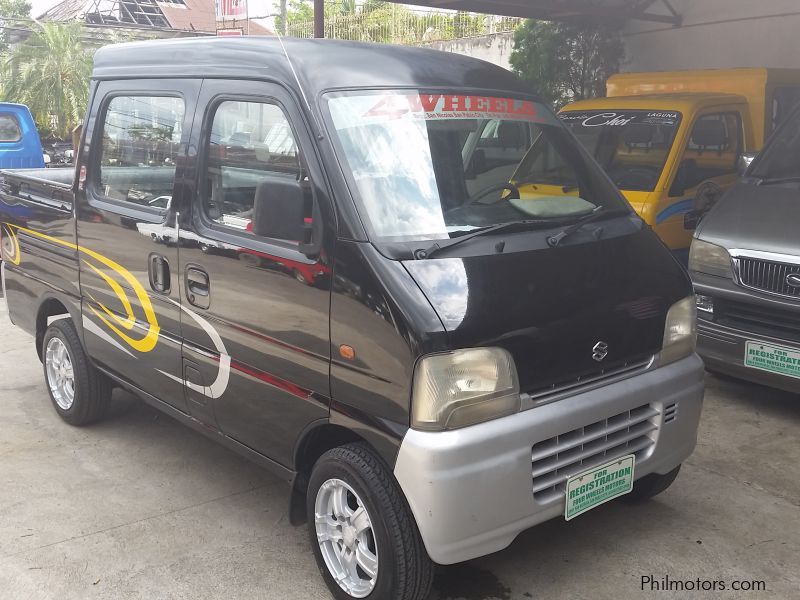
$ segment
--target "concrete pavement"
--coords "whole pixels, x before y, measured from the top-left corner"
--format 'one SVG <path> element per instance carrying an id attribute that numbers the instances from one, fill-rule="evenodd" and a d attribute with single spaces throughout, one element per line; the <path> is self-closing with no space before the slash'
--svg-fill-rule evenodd
<path id="1" fill-rule="evenodd" d="M 0 298 L 0 599 L 34 599 L 223 598 L 246 599 L 329 598 L 316 569 L 305 530 L 288 524 L 286 488 L 269 474 L 118 390 L 108 420 L 83 430 L 62 423 L 51 406 L 31 338 L 10 325 Z M 581 599 L 698 598 L 800 598 L 800 397 L 732 380 L 710 376 L 699 445 L 671 489 L 650 503 L 635 508 L 612 502 L 570 522 L 552 521 L 521 535 L 509 549 L 463 565 L 439 568 L 431 600 L 559 598 Z M 727 590 L 703 593 L 642 591 L 642 576 L 655 579 L 722 581 Z M 764 580 L 767 591 L 731 591 L 733 580 Z"/>

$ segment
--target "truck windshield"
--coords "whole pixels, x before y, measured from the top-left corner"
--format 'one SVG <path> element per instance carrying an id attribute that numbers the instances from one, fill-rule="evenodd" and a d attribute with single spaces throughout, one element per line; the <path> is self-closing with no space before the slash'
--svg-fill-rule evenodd
<path id="1" fill-rule="evenodd" d="M 793 179 L 800 176 L 800 135 L 800 110 L 787 119 L 787 120 L 764 150 L 762 155 L 749 175 L 766 181 L 771 180 Z"/>
<path id="2" fill-rule="evenodd" d="M 387 241 L 406 241 L 455 237 L 475 229 L 502 223 L 537 220 L 560 222 L 576 220 L 598 208 L 622 208 L 627 207 L 599 169 L 586 156 L 549 109 L 533 100 L 446 93 L 431 93 L 406 90 L 390 91 L 363 91 L 326 94 L 326 98 L 337 152 L 357 201 L 359 212 L 372 238 Z M 536 160 L 525 159 L 533 145 L 540 149 Z M 524 159 L 530 163 L 529 168 L 519 171 Z"/>
<path id="3" fill-rule="evenodd" d="M 572 131 L 582 144 L 600 164 L 621 190 L 651 192 L 656 187 L 672 147 L 681 117 L 678 112 L 642 111 L 585 111 L 563 112 L 558 116 Z"/>

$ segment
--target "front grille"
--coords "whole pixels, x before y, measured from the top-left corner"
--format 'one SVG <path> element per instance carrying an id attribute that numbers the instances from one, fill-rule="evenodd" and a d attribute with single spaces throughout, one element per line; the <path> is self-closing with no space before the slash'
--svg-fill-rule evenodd
<path id="1" fill-rule="evenodd" d="M 790 286 L 787 282 L 787 276 L 794 274 L 800 275 L 800 265 L 783 263 L 752 258 L 741 257 L 737 259 L 739 276 L 740 281 L 743 286 L 758 290 L 795 298 L 800 298 L 800 287 Z"/>
<path id="2" fill-rule="evenodd" d="M 754 304 L 724 299 L 715 300 L 714 321 L 720 324 L 755 334 L 759 334 L 775 338 L 800 342 L 800 308 L 796 311 L 787 310 L 770 306 L 766 307 Z"/>
<path id="3" fill-rule="evenodd" d="M 537 404 L 563 393 L 578 393 L 582 387 L 601 383 L 613 378 L 632 375 L 640 371 L 646 370 L 653 363 L 653 355 L 646 355 L 615 363 L 563 379 L 548 385 L 528 391 L 527 395 Z"/>
<path id="4" fill-rule="evenodd" d="M 567 479 L 573 475 L 627 454 L 634 454 L 638 460 L 644 457 L 654 445 L 660 421 L 660 411 L 648 404 L 537 443 L 532 448 L 532 478 L 534 499 L 541 502 L 547 502 L 563 496 Z"/>

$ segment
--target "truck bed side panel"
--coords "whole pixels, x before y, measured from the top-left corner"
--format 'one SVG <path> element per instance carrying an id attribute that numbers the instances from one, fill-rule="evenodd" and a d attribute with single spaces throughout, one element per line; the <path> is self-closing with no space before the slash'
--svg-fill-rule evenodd
<path id="1" fill-rule="evenodd" d="M 36 321 L 40 306 L 49 300 L 58 300 L 74 316 L 80 315 L 80 299 L 78 277 L 78 255 L 72 206 L 73 195 L 67 174 L 54 169 L 52 175 L 44 170 L 20 172 L 7 171 L 0 173 L 0 226 L 2 230 L 2 257 L 5 264 L 5 286 L 10 317 L 14 323 L 33 334 L 36 330 Z"/>

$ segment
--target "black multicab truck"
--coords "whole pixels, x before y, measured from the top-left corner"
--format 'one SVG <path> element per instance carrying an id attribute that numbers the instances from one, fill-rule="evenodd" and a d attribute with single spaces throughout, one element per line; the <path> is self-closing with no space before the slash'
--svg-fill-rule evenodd
<path id="1" fill-rule="evenodd" d="M 555 516 L 569 519 L 614 497 L 643 500 L 667 488 L 694 447 L 703 394 L 703 366 L 695 354 L 695 304 L 687 275 L 550 111 L 513 74 L 483 62 L 428 50 L 329 41 L 223 38 L 122 44 L 96 53 L 90 103 L 74 171 L 6 171 L 0 193 L 4 286 L 12 322 L 34 335 L 54 408 L 67 423 L 83 426 L 102 417 L 114 386 L 130 390 L 155 407 L 272 470 L 291 484 L 290 514 L 295 524 L 307 520 L 311 542 L 322 576 L 336 598 L 425 599 L 435 563 L 452 564 L 503 549 L 523 530 Z"/>

